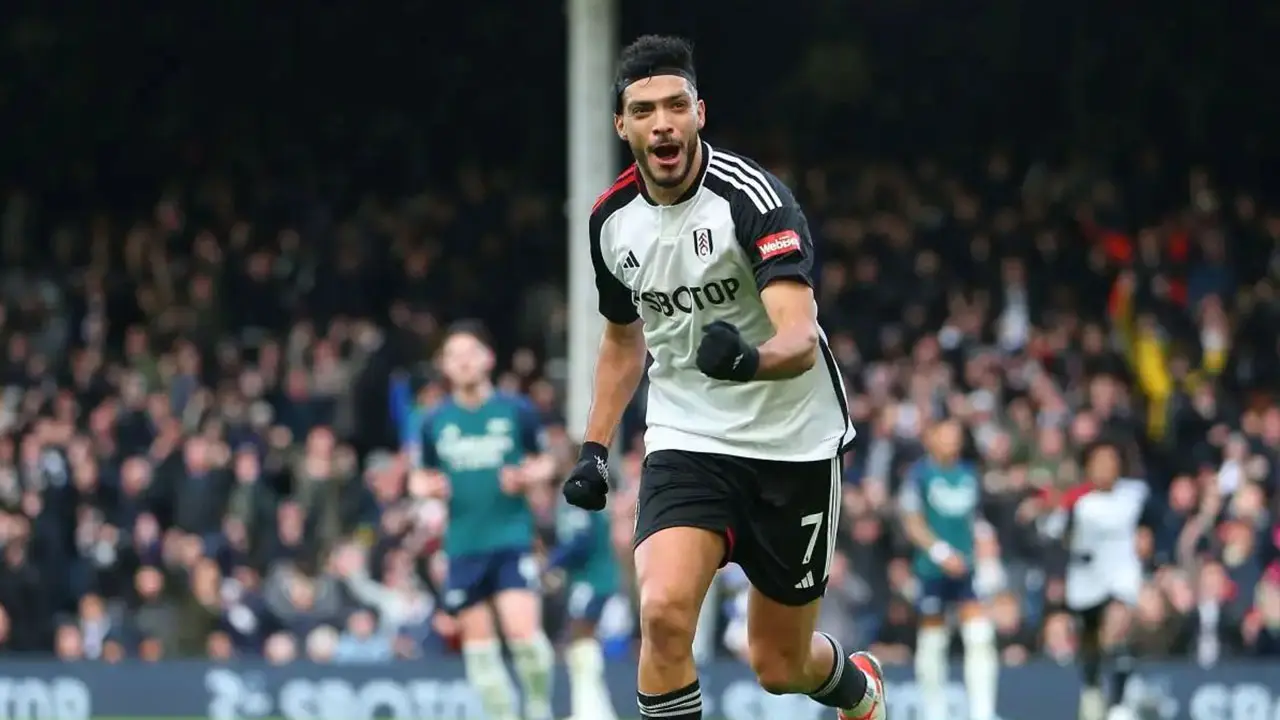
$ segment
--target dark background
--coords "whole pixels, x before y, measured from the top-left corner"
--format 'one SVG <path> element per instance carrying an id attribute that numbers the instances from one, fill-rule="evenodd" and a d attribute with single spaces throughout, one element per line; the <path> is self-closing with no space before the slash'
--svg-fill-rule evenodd
<path id="1" fill-rule="evenodd" d="M 523 179 L 564 185 L 565 19 L 560 3 L 334 3 L 280 6 L 234 0 L 205 6 L 156 2 L 134 3 L 126 13 L 100 3 L 6 9 L 0 95 L 5 110 L 0 161 L 21 179 L 40 182 L 78 208 L 105 189 L 141 203 L 155 181 L 166 180 L 175 157 L 186 170 L 213 168 L 234 175 L 270 173 L 350 202 L 367 192 L 389 192 L 451 180 L 467 163 L 504 164 Z M 806 158 L 851 150 L 862 158 L 913 156 L 963 160 L 999 145 L 1026 159 L 1062 160 L 1085 154 L 1118 165 L 1151 146 L 1163 150 L 1173 162 L 1206 164 L 1233 177 L 1254 178 L 1276 155 L 1275 128 L 1280 114 L 1267 69 L 1276 63 L 1267 41 L 1280 31 L 1280 11 L 1274 3 L 1071 2 L 849 2 L 817 0 L 745 5 L 731 0 L 621 3 L 621 38 L 655 31 L 684 33 L 695 40 L 702 92 L 710 104 L 712 137 L 752 132 L 760 149 Z"/>

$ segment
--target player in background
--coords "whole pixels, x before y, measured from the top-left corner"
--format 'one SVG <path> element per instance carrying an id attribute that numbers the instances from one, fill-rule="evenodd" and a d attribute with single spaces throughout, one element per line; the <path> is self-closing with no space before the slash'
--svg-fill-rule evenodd
<path id="1" fill-rule="evenodd" d="M 582 452 L 564 487 L 565 500 L 586 510 L 604 510 L 609 489 L 607 451 L 645 369 L 646 348 L 652 355 L 646 406 L 645 461 L 641 471 L 633 543 L 642 627 L 636 701 L 645 720 L 702 720 L 703 701 L 692 650 L 699 612 L 716 573 L 726 562 L 737 562 L 751 582 L 747 614 L 750 663 L 762 688 L 774 694 L 804 694 L 848 720 L 885 720 L 883 676 L 878 662 L 866 652 L 846 653 L 835 638 L 814 630 L 827 583 L 839 518 L 841 453 L 854 439 L 843 380 L 817 320 L 812 277 L 814 246 L 803 212 L 787 187 L 753 161 L 702 141 L 706 104 L 699 98 L 691 47 L 680 38 L 645 36 L 623 50 L 615 86 L 614 125 L 636 161 L 591 209 L 590 244 L 601 313 L 605 320 Z"/>
<path id="2" fill-rule="evenodd" d="M 975 526 L 978 522 L 982 495 L 979 472 L 961 458 L 964 438 L 962 427 L 954 420 L 945 420 L 930 428 L 927 440 L 929 454 L 911 467 L 899 495 L 905 532 L 917 549 L 913 567 L 921 585 L 919 605 L 920 622 L 915 659 L 916 676 L 923 704 L 923 720 L 946 720 L 947 712 L 945 692 L 948 674 L 948 653 L 951 637 L 947 623 L 949 610 L 957 611 L 964 648 L 964 677 L 968 700 L 970 720 L 994 720 L 999 664 L 994 628 L 974 592 L 973 583 Z"/>
<path id="3" fill-rule="evenodd" d="M 557 541 L 548 558 L 548 574 L 567 589 L 570 643 L 566 655 L 570 683 L 572 720 L 618 720 L 604 675 L 604 655 L 596 631 L 607 602 L 619 591 L 619 573 L 613 549 L 611 525 L 607 514 L 591 513 L 562 502 L 558 510 L 556 529 Z"/>
<path id="4" fill-rule="evenodd" d="M 1143 480 L 1122 478 L 1123 460 L 1119 446 L 1101 441 L 1087 449 L 1084 460 L 1085 482 L 1063 494 L 1042 520 L 1041 528 L 1050 536 L 1064 539 L 1069 556 L 1066 574 L 1066 606 L 1080 619 L 1079 644 L 1083 681 L 1078 717 L 1082 720 L 1122 720 L 1130 716 L 1122 703 L 1128 679 L 1135 664 L 1127 643 L 1132 608 L 1137 604 L 1144 574 L 1137 548 L 1138 529 L 1152 509 L 1149 488 Z M 1102 690 L 1103 665 L 1110 659 L 1109 694 Z"/>
<path id="5" fill-rule="evenodd" d="M 525 720 L 550 720 L 554 651 L 542 628 L 539 563 L 531 554 L 536 523 L 524 493 L 554 476 L 553 459 L 543 452 L 541 426 L 535 410 L 525 399 L 495 391 L 491 378 L 495 358 L 482 325 L 465 321 L 450 327 L 437 358 L 451 395 L 423 419 L 420 479 L 428 497 L 447 498 L 449 515 L 443 546 L 450 563 L 443 604 L 458 619 L 467 678 L 480 695 L 488 716 L 494 720 L 518 720 L 516 693 L 505 666 L 493 617 L 495 613 L 523 690 Z"/>

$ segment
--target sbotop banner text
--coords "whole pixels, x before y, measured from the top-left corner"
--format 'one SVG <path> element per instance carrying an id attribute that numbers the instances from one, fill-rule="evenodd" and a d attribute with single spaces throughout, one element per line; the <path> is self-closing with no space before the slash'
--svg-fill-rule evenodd
<path id="1" fill-rule="evenodd" d="M 244 663 L 223 665 L 179 661 L 154 664 L 66 664 L 54 662 L 0 662 L 0 720 L 90 720 L 94 718 L 205 718 L 212 720 L 362 720 L 366 718 L 392 718 L 400 720 L 484 720 L 477 698 L 465 682 L 460 662 L 448 659 L 372 666 L 345 666 L 298 664 L 281 667 Z M 1206 670 L 1190 664 L 1159 663 L 1145 666 L 1130 684 L 1127 702 L 1141 717 L 1153 720 L 1280 720 L 1280 663 L 1227 663 Z M 709 720 L 829 720 L 831 712 L 801 697 L 773 697 L 762 692 L 742 665 L 723 661 L 701 670 Z M 1041 662 L 1005 670 L 1001 676 L 999 710 L 1002 720 L 1074 720 L 1079 678 L 1073 668 Z M 918 694 L 908 669 L 890 667 L 888 693 L 893 720 L 918 720 Z M 621 717 L 634 715 L 634 665 L 623 662 L 609 665 L 609 679 Z M 952 719 L 965 720 L 963 688 L 955 677 L 949 689 Z M 569 714 L 561 691 L 561 716 Z"/>

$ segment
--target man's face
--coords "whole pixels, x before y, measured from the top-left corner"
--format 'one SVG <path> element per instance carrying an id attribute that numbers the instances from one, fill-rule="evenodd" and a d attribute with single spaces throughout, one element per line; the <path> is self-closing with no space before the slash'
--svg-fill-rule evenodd
<path id="1" fill-rule="evenodd" d="M 615 127 L 620 137 L 627 141 L 640 169 L 649 181 L 660 187 L 671 188 L 679 186 L 690 174 L 698 140 L 698 132 L 704 125 L 705 105 L 695 95 L 693 87 L 685 78 L 672 75 L 659 75 L 634 82 L 624 90 L 622 114 L 615 116 Z"/>
<path id="2" fill-rule="evenodd" d="M 477 337 L 464 333 L 458 333 L 449 338 L 443 347 L 440 359 L 441 369 L 448 380 L 456 387 L 473 387 L 488 377 L 493 367 L 493 354 Z"/>

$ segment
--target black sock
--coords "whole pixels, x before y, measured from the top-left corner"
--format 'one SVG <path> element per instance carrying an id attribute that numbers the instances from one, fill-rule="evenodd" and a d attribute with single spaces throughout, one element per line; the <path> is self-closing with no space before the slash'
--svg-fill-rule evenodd
<path id="1" fill-rule="evenodd" d="M 657 718 L 664 720 L 702 720 L 702 699 L 699 682 L 695 680 L 691 685 L 674 691 L 657 695 L 650 695 L 637 692 L 638 704 L 642 720 Z"/>
<path id="2" fill-rule="evenodd" d="M 1127 682 L 1134 668 L 1134 657 L 1127 646 L 1122 646 L 1111 650 L 1112 660 L 1111 681 L 1109 691 L 1109 705 L 1113 707 L 1120 705 L 1123 701 Z"/>
<path id="3" fill-rule="evenodd" d="M 821 633 L 832 645 L 835 658 L 835 663 L 832 672 L 816 691 L 809 694 L 810 698 L 822 705 L 839 709 L 852 709 L 862 702 L 867 692 L 867 677 L 847 656 L 837 640 L 825 633 Z"/>
<path id="4" fill-rule="evenodd" d="M 1087 632 L 1082 637 L 1079 652 L 1082 669 L 1083 683 L 1086 688 L 1097 689 L 1101 687 L 1102 652 L 1096 638 Z"/>
<path id="5" fill-rule="evenodd" d="M 1082 667 L 1083 683 L 1085 687 L 1095 689 L 1101 687 L 1101 671 L 1102 661 L 1099 653 L 1093 652 L 1087 652 L 1082 654 Z"/>

